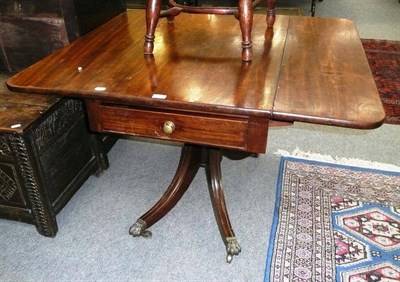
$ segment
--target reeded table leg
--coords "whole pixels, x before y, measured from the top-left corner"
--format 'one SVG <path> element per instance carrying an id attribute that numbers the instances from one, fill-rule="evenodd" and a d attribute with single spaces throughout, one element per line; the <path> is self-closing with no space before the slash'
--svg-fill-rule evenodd
<path id="1" fill-rule="evenodd" d="M 179 164 L 175 175 L 170 185 L 166 191 L 156 204 L 147 212 L 138 219 L 130 228 L 129 233 L 135 237 L 141 236 L 146 237 L 151 237 L 151 232 L 146 229 L 158 221 L 164 216 L 176 205 L 188 188 L 195 176 L 200 166 L 205 165 L 208 179 L 211 199 L 214 209 L 215 216 L 221 233 L 222 238 L 225 244 L 227 253 L 227 263 L 231 262 L 234 255 L 238 255 L 241 250 L 240 246 L 237 241 L 229 219 L 222 186 L 221 164 L 222 156 L 222 149 L 217 149 L 185 144 L 182 150 Z"/>
<path id="2" fill-rule="evenodd" d="M 232 260 L 234 255 L 238 255 L 241 251 L 241 248 L 237 241 L 233 230 L 231 225 L 226 206 L 225 199 L 223 191 L 222 182 L 221 165 L 220 165 L 222 158 L 222 151 L 219 149 L 208 149 L 208 160 L 206 168 L 208 180 L 209 182 L 210 196 L 213 206 L 215 215 L 220 231 L 223 240 L 226 246 L 227 253 L 227 257 L 226 259 L 229 264 Z"/>
<path id="3" fill-rule="evenodd" d="M 189 187 L 199 168 L 201 161 L 201 147 L 188 145 L 185 145 L 182 149 L 180 161 L 175 175 L 170 185 L 166 191 L 156 204 L 147 212 L 138 219 L 130 228 L 129 233 L 135 237 L 139 236 L 150 237 L 152 232 L 145 230 L 158 221 L 168 213 L 178 202 Z"/>

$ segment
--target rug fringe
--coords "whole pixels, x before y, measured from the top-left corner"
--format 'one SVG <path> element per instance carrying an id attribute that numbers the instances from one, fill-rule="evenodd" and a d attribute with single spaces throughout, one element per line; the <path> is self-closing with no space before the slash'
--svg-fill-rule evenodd
<path id="1" fill-rule="evenodd" d="M 279 149 L 275 154 L 276 155 L 286 157 L 291 157 L 301 159 L 317 161 L 343 165 L 354 166 L 366 168 L 383 170 L 395 172 L 400 172 L 400 167 L 392 164 L 382 163 L 353 158 L 346 158 L 337 156 L 333 157 L 330 155 L 325 155 L 317 153 L 306 152 L 302 151 L 297 147 L 291 154 L 287 151 Z"/>

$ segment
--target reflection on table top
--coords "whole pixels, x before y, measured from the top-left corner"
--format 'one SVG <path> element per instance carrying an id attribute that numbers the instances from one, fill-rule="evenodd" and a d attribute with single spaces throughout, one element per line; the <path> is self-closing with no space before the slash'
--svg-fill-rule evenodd
<path id="1" fill-rule="evenodd" d="M 266 29 L 265 15 L 255 15 L 252 35 L 254 58 L 251 63 L 241 62 L 241 35 L 238 22 L 233 16 L 225 16 L 182 14 L 175 18 L 175 23 L 169 24 L 166 19 L 161 19 L 156 31 L 154 56 L 143 56 L 143 40 L 145 32 L 145 12 L 129 10 L 102 26 L 8 80 L 8 86 L 15 91 L 44 94 L 54 94 L 124 103 L 128 104 L 186 111 L 194 111 L 262 116 L 277 120 L 290 121 L 301 121 L 359 128 L 371 128 L 379 126 L 383 122 L 384 112 L 354 23 L 344 19 L 329 19 L 294 16 L 278 16 L 273 29 Z"/>

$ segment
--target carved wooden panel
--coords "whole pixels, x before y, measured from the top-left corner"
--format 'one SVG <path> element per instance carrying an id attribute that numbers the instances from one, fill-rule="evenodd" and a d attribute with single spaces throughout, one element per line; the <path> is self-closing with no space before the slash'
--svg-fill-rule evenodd
<path id="1" fill-rule="evenodd" d="M 4 134 L 6 135 L 0 135 L 0 205 L 14 205 L 20 207 L 26 207 L 26 203 L 23 196 L 21 192 L 21 186 L 19 182 L 18 177 L 14 154 L 13 153 L 10 142 L 10 138 L 12 138 L 12 135 Z"/>
<path id="2" fill-rule="evenodd" d="M 50 207 L 45 195 L 38 178 L 37 173 L 35 173 L 33 165 L 35 162 L 31 155 L 24 139 L 19 136 L 10 136 L 10 142 L 14 152 L 17 164 L 22 176 L 23 185 L 26 193 L 32 215 L 33 221 L 40 233 L 46 236 L 51 236 L 57 231 L 57 227 L 55 224 L 55 214 L 51 212 Z"/>
<path id="3" fill-rule="evenodd" d="M 84 114 L 83 103 L 79 100 L 67 99 L 62 101 L 64 107 L 58 107 L 33 131 L 33 139 L 36 140 L 36 144 L 39 154 L 53 144 L 56 138 L 57 138 L 70 127 L 72 123 L 76 122 L 77 117 L 83 118 Z"/>
<path id="4" fill-rule="evenodd" d="M 17 186 L 15 178 L 13 174 L 13 167 L 8 164 L 4 163 L 0 163 L 0 201 L 6 201 L 10 202 L 17 191 Z"/>
<path id="5" fill-rule="evenodd" d="M 14 72 L 24 68 L 32 64 L 58 49 L 59 49 L 69 43 L 68 38 L 63 19 L 61 18 L 56 18 L 54 14 L 49 16 L 40 18 L 20 17 L 8 17 L 2 16 L 0 22 L 0 35 L 2 42 L 3 54 L 8 70 Z"/>
<path id="6" fill-rule="evenodd" d="M 42 58 L 66 45 L 85 33 L 105 22 L 125 10 L 125 5 L 123 0 L 93 0 L 89 1 L 75 0 L 26 0 L 22 1 L 12 0 L 0 0 L 0 70 L 11 72 L 16 72 L 36 62 Z"/>

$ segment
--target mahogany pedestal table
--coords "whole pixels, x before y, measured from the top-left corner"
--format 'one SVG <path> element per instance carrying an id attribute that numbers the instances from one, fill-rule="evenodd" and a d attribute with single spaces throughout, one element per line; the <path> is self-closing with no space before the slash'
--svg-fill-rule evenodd
<path id="1" fill-rule="evenodd" d="M 97 132 L 115 133 L 182 142 L 184 145 L 176 174 L 166 192 L 154 206 L 134 223 L 130 230 L 132 236 L 149 235 L 148 228 L 162 218 L 180 199 L 202 164 L 206 167 L 215 214 L 227 252 L 228 262 L 241 251 L 229 219 L 221 181 L 221 168 L 222 148 L 245 153 L 265 153 L 268 128 L 277 121 L 293 123 L 297 121 L 364 129 L 375 128 L 382 124 L 385 114 L 354 23 L 348 20 L 290 16 L 277 16 L 273 30 L 265 27 L 265 17 L 255 15 L 253 25 L 253 62 L 244 62 L 237 55 L 242 40 L 237 31 L 237 21 L 232 17 L 223 16 L 183 14 L 175 19 L 175 25 L 161 20 L 156 30 L 156 42 L 153 55 L 143 55 L 143 33 L 145 29 L 145 14 L 141 11 L 128 10 L 92 32 L 9 79 L 7 83 L 10 90 L 31 93 L 78 97 L 85 100 L 91 129 Z M 251 192 L 242 188 L 244 195 Z"/>

